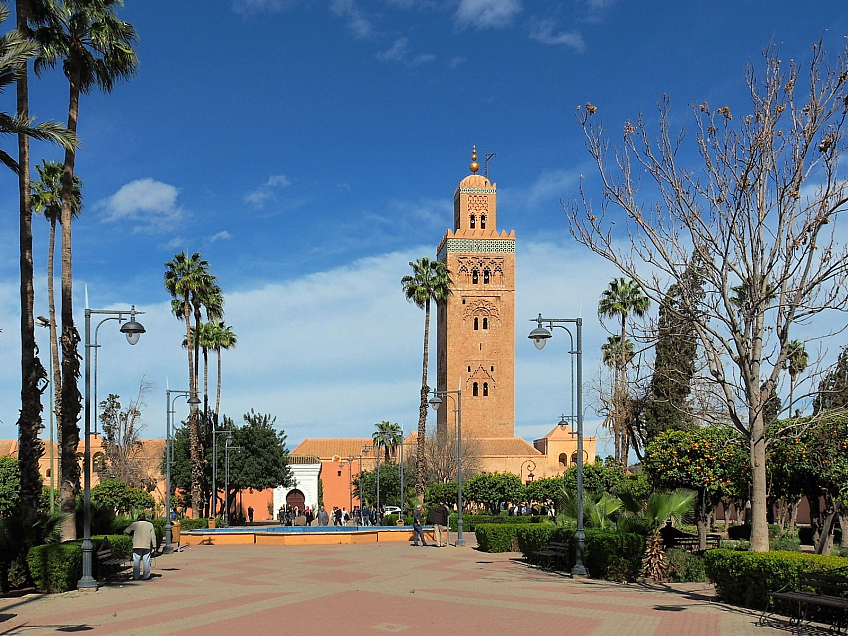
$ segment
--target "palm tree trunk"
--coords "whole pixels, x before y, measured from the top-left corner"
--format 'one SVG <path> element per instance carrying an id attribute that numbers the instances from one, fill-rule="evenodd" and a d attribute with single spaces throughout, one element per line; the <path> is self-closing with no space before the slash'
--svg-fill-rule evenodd
<path id="1" fill-rule="evenodd" d="M 423 502 L 425 490 L 425 460 L 426 421 L 427 413 L 429 388 L 427 384 L 429 336 L 430 302 L 428 298 L 425 307 L 425 320 L 422 383 L 420 397 L 419 416 L 417 442 L 416 490 L 419 500 Z"/>
<path id="2" fill-rule="evenodd" d="M 794 389 L 794 385 L 795 379 L 794 375 L 790 373 L 790 384 L 789 407 L 789 413 L 788 417 L 791 418 L 793 417 Z"/>
<path id="3" fill-rule="evenodd" d="M 201 490 L 201 485 L 203 478 L 203 472 L 200 439 L 199 413 L 194 409 L 189 416 L 189 435 L 191 466 L 191 506 L 194 518 L 200 518 L 203 502 Z M 187 348 L 190 392 L 192 397 L 197 397 L 197 375 L 195 369 L 191 333 L 191 311 L 188 296 L 184 302 L 184 316 L 186 323 L 186 338 Z"/>
<path id="4" fill-rule="evenodd" d="M 54 414 L 56 423 L 61 423 L 61 368 L 59 355 L 54 285 L 54 270 L 56 220 L 54 216 L 51 221 L 49 245 L 48 250 L 47 281 L 50 325 L 49 329 L 51 341 L 50 352 L 52 359 L 53 378 L 51 378 L 51 385 L 54 395 Z M 54 476 L 54 483 L 61 484 L 61 469 Z M 51 465 L 51 472 L 56 468 Z"/>
<path id="5" fill-rule="evenodd" d="M 76 496 L 80 489 L 80 478 L 81 472 L 77 457 L 80 434 L 78 423 L 82 397 L 78 389 L 77 382 L 80 375 L 80 356 L 78 350 L 80 336 L 74 324 L 73 307 L 72 250 L 71 240 L 72 190 L 75 162 L 75 151 L 70 149 L 65 152 L 64 170 L 62 179 L 61 246 L 62 271 L 61 276 L 62 363 L 61 420 L 60 436 L 61 442 L 61 513 L 68 515 L 62 527 L 63 540 L 76 538 L 75 518 Z M 74 70 L 69 80 L 69 100 L 68 129 L 76 134 L 78 120 L 80 76 L 78 70 Z"/>
<path id="6" fill-rule="evenodd" d="M 626 468 L 627 464 L 627 458 L 626 409 L 626 313 L 623 312 L 621 322 L 621 347 L 620 370 L 618 379 L 619 383 L 617 388 L 618 402 L 616 406 L 617 416 L 617 429 L 616 434 L 619 445 L 616 453 L 619 465 Z"/>
<path id="7" fill-rule="evenodd" d="M 41 493 L 41 480 L 39 472 L 39 460 L 43 453 L 43 445 L 38 436 L 43 427 L 41 417 L 41 391 L 38 385 L 47 375 L 37 355 L 34 328 L 34 304 L 32 236 L 32 218 L 30 202 L 29 160 L 29 137 L 21 133 L 18 137 L 19 163 L 19 199 L 20 225 L 19 232 L 21 320 L 21 410 L 18 422 L 19 434 L 18 456 L 21 474 L 20 502 L 25 511 L 36 511 Z M 20 116 L 28 118 L 28 72 L 26 66 L 17 81 L 17 111 Z M 29 36 L 28 22 L 29 10 L 28 0 L 17 0 L 16 5 L 16 19 L 18 29 L 25 37 Z"/>
<path id="8" fill-rule="evenodd" d="M 221 392 L 222 376 L 222 372 L 221 349 L 217 347 L 216 351 L 217 355 L 217 391 L 216 396 L 215 419 L 216 424 L 219 416 Z"/>

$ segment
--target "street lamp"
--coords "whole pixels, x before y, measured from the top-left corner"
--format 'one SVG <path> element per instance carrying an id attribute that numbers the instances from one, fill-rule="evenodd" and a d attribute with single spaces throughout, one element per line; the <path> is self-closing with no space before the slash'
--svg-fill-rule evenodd
<path id="1" fill-rule="evenodd" d="M 228 514 L 229 510 L 228 499 L 229 471 L 229 451 L 234 450 L 240 452 L 242 447 L 234 446 L 229 446 L 229 442 L 233 439 L 231 435 L 225 439 L 225 481 L 224 504 L 224 526 L 229 527 L 228 518 Z"/>
<path id="2" fill-rule="evenodd" d="M 547 340 L 552 337 L 551 330 L 556 327 L 564 329 L 569 335 L 571 339 L 571 349 L 569 353 L 576 356 L 577 360 L 576 399 L 577 419 L 577 443 L 578 447 L 577 468 L 577 529 L 574 536 L 575 540 L 575 564 L 572 570 L 572 576 L 585 576 L 587 572 L 583 560 L 585 541 L 585 535 L 583 525 L 583 470 L 584 466 L 583 447 L 582 370 L 582 318 L 558 319 L 543 318 L 540 313 L 537 318 L 531 320 L 537 323 L 537 327 L 530 332 L 528 338 L 532 340 L 538 350 L 543 349 Z M 574 338 L 567 324 L 576 324 L 576 350 L 574 346 Z M 547 329 L 542 325 L 547 323 Z"/>
<path id="3" fill-rule="evenodd" d="M 174 406 L 177 397 L 188 397 L 187 403 L 188 403 L 193 414 L 196 411 L 201 401 L 189 391 L 166 389 L 166 452 L 165 456 L 166 470 L 166 498 L 165 505 L 166 511 L 165 534 L 165 543 L 163 547 L 163 553 L 173 553 L 172 538 L 171 497 L 171 467 L 172 459 L 171 436 L 171 425 Z M 172 393 L 174 397 L 172 401 L 171 397 Z"/>
<path id="4" fill-rule="evenodd" d="M 222 430 L 217 428 L 217 420 L 213 424 L 212 435 L 213 433 L 213 455 L 212 478 L 212 500 L 211 517 L 216 519 L 217 515 L 217 435 L 221 433 L 225 433 L 228 439 L 232 439 L 232 431 L 225 429 Z M 198 398 L 198 405 L 200 402 Z M 225 493 L 225 500 L 226 498 L 226 491 Z"/>
<path id="5" fill-rule="evenodd" d="M 97 582 L 92 575 L 92 563 L 93 545 L 91 539 L 91 509 L 90 505 L 91 483 L 91 447 L 90 443 L 91 427 L 91 348 L 91 314 L 115 316 L 122 323 L 129 314 L 129 321 L 121 325 L 120 332 L 125 334 L 129 343 L 134 346 L 138 341 L 140 334 L 145 333 L 145 328 L 136 321 L 136 316 L 144 312 L 137 312 L 133 304 L 131 311 L 121 310 L 93 310 L 86 307 L 85 312 L 85 396 L 84 400 L 85 418 L 84 457 L 83 461 L 84 483 L 84 537 L 82 547 L 82 577 L 78 582 L 78 589 L 88 589 L 97 587 Z"/>
<path id="6" fill-rule="evenodd" d="M 456 407 L 455 412 L 457 416 L 457 506 L 458 517 L 457 522 L 457 537 L 455 543 L 457 547 L 465 545 L 463 534 L 462 464 L 462 437 L 461 418 L 462 414 L 461 395 L 461 388 L 454 391 L 440 391 L 433 389 L 433 397 L 428 401 L 435 411 L 443 404 L 442 396 L 449 396 L 454 402 Z"/>
<path id="7" fill-rule="evenodd" d="M 521 465 L 520 472 L 520 479 L 524 484 L 523 475 L 523 471 L 525 466 L 527 466 L 529 470 L 529 478 L 531 482 L 534 476 L 533 472 L 536 468 L 536 463 L 531 459 L 529 459 L 524 461 Z"/>
<path id="8" fill-rule="evenodd" d="M 362 449 L 362 454 L 370 453 L 372 449 L 376 451 L 376 508 L 374 512 L 373 518 L 377 519 L 380 514 L 380 449 L 378 445 L 366 445 Z M 380 522 L 382 525 L 382 517 L 379 516 Z M 361 492 L 361 485 L 360 490 Z"/>
<path id="9" fill-rule="evenodd" d="M 352 462 L 354 458 L 351 456 L 347 458 L 339 458 L 339 466 L 340 472 L 343 468 L 344 462 L 348 462 L 349 474 L 349 500 L 350 512 L 351 518 L 353 515 L 353 507 L 352 502 L 353 498 L 352 489 Z"/>

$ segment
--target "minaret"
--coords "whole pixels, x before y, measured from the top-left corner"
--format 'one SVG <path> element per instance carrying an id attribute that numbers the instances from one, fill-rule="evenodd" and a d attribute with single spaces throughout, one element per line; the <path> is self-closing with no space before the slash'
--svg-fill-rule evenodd
<path id="1" fill-rule="evenodd" d="M 474 145 L 470 167 L 471 174 L 461 181 L 454 194 L 454 227 L 446 232 L 438 247 L 437 259 L 446 263 L 454 283 L 452 296 L 438 310 L 437 386 L 440 391 L 462 389 L 462 424 L 464 437 L 483 438 L 514 438 L 514 391 L 515 231 L 498 233 L 496 200 L 497 186 L 480 174 Z M 455 433 L 454 402 L 448 397 L 438 412 L 438 434 Z"/>

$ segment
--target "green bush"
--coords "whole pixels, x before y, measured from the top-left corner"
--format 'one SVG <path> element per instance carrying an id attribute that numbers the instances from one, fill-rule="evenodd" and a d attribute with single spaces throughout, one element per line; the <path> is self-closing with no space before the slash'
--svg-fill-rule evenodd
<path id="1" fill-rule="evenodd" d="M 666 551 L 666 555 L 668 566 L 668 577 L 671 582 L 703 582 L 707 581 L 707 577 L 702 555 L 690 553 L 679 549 L 670 549 Z"/>
<path id="2" fill-rule="evenodd" d="M 475 530 L 478 524 L 492 523 L 515 524 L 519 524 L 540 523 L 545 517 L 536 515 L 530 516 L 483 515 L 470 514 L 466 512 L 463 515 L 463 529 L 470 532 Z M 449 525 L 451 531 L 457 531 L 458 514 L 452 512 L 449 517 Z"/>
<path id="3" fill-rule="evenodd" d="M 516 530 L 517 545 L 518 549 L 526 559 L 531 559 L 534 552 L 541 550 L 547 547 L 551 541 L 558 542 L 564 542 L 570 540 L 574 532 L 574 527 L 562 526 L 551 524 L 520 525 Z"/>
<path id="4" fill-rule="evenodd" d="M 642 517 L 628 516 L 620 516 L 616 523 L 616 527 L 619 532 L 630 533 L 634 533 L 646 537 L 654 532 L 654 527 L 650 521 Z"/>
<path id="5" fill-rule="evenodd" d="M 625 582 L 635 580 L 641 573 L 641 564 L 645 549 L 645 537 L 638 534 L 608 531 L 590 528 L 585 531 L 586 537 L 584 556 L 584 562 L 591 577 L 614 581 Z"/>
<path id="6" fill-rule="evenodd" d="M 78 541 L 59 544 L 47 544 L 31 548 L 27 557 L 27 563 L 31 577 L 39 591 L 51 593 L 62 592 L 76 588 L 78 582 L 82 575 L 82 558 L 81 545 Z"/>
<path id="7" fill-rule="evenodd" d="M 518 549 L 517 542 L 517 532 L 522 524 L 507 524 L 487 523 L 477 525 L 475 531 L 478 547 L 481 551 L 490 553 L 499 552 L 515 551 Z"/>
<path id="8" fill-rule="evenodd" d="M 844 558 L 795 552 L 747 552 L 720 549 L 707 551 L 704 555 L 705 568 L 708 578 L 715 584 L 717 596 L 721 599 L 731 603 L 760 610 L 767 606 L 769 592 L 778 590 L 786 585 L 797 585 L 799 574 L 803 572 L 826 572 L 848 575 L 848 559 Z M 783 602 L 776 602 L 775 611 L 791 614 L 797 609 L 795 605 Z"/>
<path id="9" fill-rule="evenodd" d="M 194 530 L 204 529 L 208 528 L 208 520 L 205 518 L 187 518 L 179 520 L 181 524 L 181 528 L 182 532 Z"/>
<path id="10" fill-rule="evenodd" d="M 770 551 L 794 551 L 796 552 L 800 551 L 800 541 L 798 537 L 790 535 L 788 533 L 774 537 L 770 536 Z"/>

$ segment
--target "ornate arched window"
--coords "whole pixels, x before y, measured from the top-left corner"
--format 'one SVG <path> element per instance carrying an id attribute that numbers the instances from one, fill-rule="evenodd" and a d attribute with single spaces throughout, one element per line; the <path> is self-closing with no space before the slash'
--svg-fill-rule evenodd
<path id="1" fill-rule="evenodd" d="M 478 317 L 474 317 L 473 322 L 473 328 L 474 330 L 478 330 L 479 328 L 479 319 Z"/>
<path id="2" fill-rule="evenodd" d="M 489 395 L 489 387 L 487 382 L 484 382 L 483 385 L 483 396 L 486 397 Z"/>
<path id="3" fill-rule="evenodd" d="M 479 280 L 479 273 L 477 269 L 473 269 L 472 272 L 472 284 L 478 284 Z"/>
<path id="4" fill-rule="evenodd" d="M 490 270 L 488 269 L 484 269 L 483 278 L 483 283 L 485 284 L 489 284 L 490 282 Z"/>
<path id="5" fill-rule="evenodd" d="M 488 328 L 488 318 L 486 317 L 484 317 L 482 323 L 482 328 L 485 330 L 489 329 Z"/>
<path id="6" fill-rule="evenodd" d="M 566 453 L 561 453 L 558 458 L 558 460 L 559 464 L 565 467 L 569 466 L 568 465 L 568 458 Z"/>
<path id="7" fill-rule="evenodd" d="M 472 388 L 472 395 L 475 396 L 475 397 L 479 395 L 479 386 L 477 382 L 474 382 Z"/>
<path id="8" fill-rule="evenodd" d="M 476 219 L 474 214 L 470 215 L 470 227 L 471 229 L 475 229 L 475 225 Z"/>
<path id="9" fill-rule="evenodd" d="M 571 456 L 571 464 L 576 466 L 578 458 L 578 454 L 577 451 L 574 451 Z"/>
<path id="10" fill-rule="evenodd" d="M 486 215 L 481 215 L 481 229 L 486 229 Z"/>

